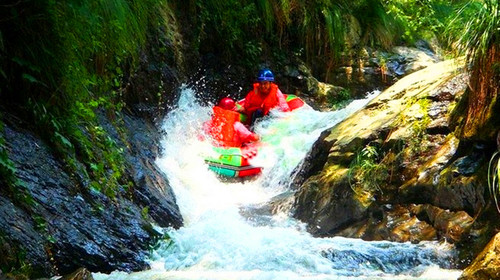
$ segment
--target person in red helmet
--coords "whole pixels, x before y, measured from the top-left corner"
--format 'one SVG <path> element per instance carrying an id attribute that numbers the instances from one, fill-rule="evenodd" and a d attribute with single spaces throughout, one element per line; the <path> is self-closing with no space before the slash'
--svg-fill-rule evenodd
<path id="1" fill-rule="evenodd" d="M 257 118 L 267 115 L 271 109 L 278 107 L 284 112 L 290 111 L 290 109 L 283 94 L 274 82 L 274 75 L 270 69 L 263 69 L 259 71 L 257 79 L 258 83 L 253 83 L 253 89 L 246 95 L 244 104 L 243 105 L 245 113 L 251 118 L 252 125 Z"/>
<path id="2" fill-rule="evenodd" d="M 211 120 L 204 124 L 204 129 L 212 138 L 217 146 L 228 147 L 240 147 L 245 144 L 259 140 L 259 136 L 257 134 L 250 132 L 241 121 L 241 114 L 236 111 L 236 102 L 232 99 L 225 96 L 213 109 L 213 115 Z"/>

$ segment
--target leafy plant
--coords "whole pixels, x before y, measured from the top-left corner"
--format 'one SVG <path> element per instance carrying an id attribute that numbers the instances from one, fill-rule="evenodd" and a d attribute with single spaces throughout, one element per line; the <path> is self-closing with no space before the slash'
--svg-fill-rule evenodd
<path id="1" fill-rule="evenodd" d="M 389 173 L 386 165 L 380 162 L 382 158 L 379 154 L 376 147 L 368 145 L 355 155 L 357 156 L 350 165 L 348 175 L 353 190 L 357 191 L 358 188 L 363 191 L 371 193 L 378 192 L 382 192 L 381 185 L 383 182 L 387 181 L 389 177 Z"/>
<path id="2" fill-rule="evenodd" d="M 461 8 L 450 26 L 451 31 L 455 26 L 452 24 L 465 21 L 465 29 L 458 33 L 458 39 L 457 46 L 461 53 L 466 53 L 469 62 L 476 62 L 482 57 L 486 56 L 487 52 L 494 44 L 499 42 L 498 33 L 498 28 L 500 25 L 500 3 L 496 0 L 484 0 L 480 1 L 469 1 Z"/>
<path id="3" fill-rule="evenodd" d="M 327 95 L 327 101 L 330 106 L 333 110 L 337 110 L 347 105 L 350 100 L 352 99 L 351 97 L 351 93 L 349 89 L 343 89 L 338 92 L 334 94 L 331 94 Z"/>
<path id="4" fill-rule="evenodd" d="M 391 0 L 385 1 L 385 5 L 388 11 L 389 16 L 394 17 L 399 27 L 399 32 L 402 32 L 401 37 L 407 42 L 412 43 L 421 38 L 430 39 L 436 36 L 443 41 L 447 38 L 443 37 L 446 27 L 451 19 L 450 17 L 453 13 L 454 7 L 459 1 L 455 3 L 449 1 L 435 0 L 427 0 L 423 1 L 419 0 L 412 0 L 398 1 Z"/>
<path id="5" fill-rule="evenodd" d="M 422 145 L 427 139 L 427 135 L 426 131 L 429 124 L 431 120 L 428 114 L 428 108 L 430 103 L 429 99 L 425 98 L 421 98 L 416 103 L 419 109 L 417 113 L 419 118 L 411 122 L 410 130 L 411 134 L 409 138 L 409 147 L 412 155 L 422 152 L 426 145 Z"/>

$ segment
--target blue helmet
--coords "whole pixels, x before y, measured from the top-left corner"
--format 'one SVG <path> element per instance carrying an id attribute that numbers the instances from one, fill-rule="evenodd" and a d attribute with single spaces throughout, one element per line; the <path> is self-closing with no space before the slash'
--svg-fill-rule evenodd
<path id="1" fill-rule="evenodd" d="M 270 69 L 264 68 L 259 71 L 257 79 L 259 82 L 266 81 L 274 81 L 274 75 Z"/>

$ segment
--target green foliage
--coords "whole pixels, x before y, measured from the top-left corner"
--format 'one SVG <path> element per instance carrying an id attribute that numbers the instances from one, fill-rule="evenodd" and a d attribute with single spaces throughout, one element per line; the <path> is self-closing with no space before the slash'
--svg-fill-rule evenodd
<path id="1" fill-rule="evenodd" d="M 457 47 L 460 54 L 467 54 L 468 62 L 476 62 L 480 58 L 486 56 L 488 50 L 494 45 L 498 46 L 500 43 L 499 29 L 500 23 L 500 2 L 497 0 L 483 0 L 481 1 L 469 1 L 460 9 L 450 24 L 448 32 L 450 33 L 452 42 L 458 40 Z"/>
<path id="2" fill-rule="evenodd" d="M 149 251 L 152 255 L 154 251 L 165 250 L 166 250 L 172 246 L 174 246 L 174 242 L 168 234 L 169 233 L 158 232 L 150 223 L 149 226 L 145 229 L 150 232 L 153 237 L 153 239 L 149 246 Z"/>
<path id="3" fill-rule="evenodd" d="M 328 56 L 338 58 L 341 52 L 344 48 L 345 36 L 345 32 L 347 28 L 346 19 L 342 14 L 350 14 L 343 4 L 346 4 L 345 1 L 335 2 L 337 1 L 314 1 L 311 3 L 297 1 L 296 5 L 300 5 L 300 10 L 299 14 L 290 16 L 292 18 L 297 18 L 297 23 L 292 22 L 291 24 L 298 24 L 300 27 L 298 34 L 299 38 L 304 38 L 303 45 L 305 46 L 306 56 L 311 57 L 316 53 L 328 54 Z"/>
<path id="4" fill-rule="evenodd" d="M 148 220 L 149 210 L 149 206 L 145 206 L 147 207 L 143 207 L 141 211 L 141 216 L 144 220 Z"/>
<path id="5" fill-rule="evenodd" d="M 281 49 L 297 50 L 304 49 L 303 53 L 310 62 L 316 59 L 331 64 L 353 48 L 360 49 L 365 45 L 388 47 L 399 41 L 401 36 L 409 43 L 425 34 L 428 39 L 432 32 L 441 32 L 446 18 L 452 4 L 439 0 L 429 0 L 425 1 L 413 0 L 404 1 L 378 0 L 347 1 L 319 0 L 303 1 L 295 0 L 217 1 L 213 0 L 205 1 L 197 0 L 196 5 L 196 20 L 194 25 L 197 45 L 202 53 L 222 51 L 228 60 L 241 62 L 246 66 L 252 67 L 270 57 L 265 54 Z"/>
<path id="6" fill-rule="evenodd" d="M 35 229 L 40 232 L 45 232 L 47 229 L 47 221 L 41 216 L 37 214 L 33 215 L 33 217 L 35 224 Z"/>
<path id="7" fill-rule="evenodd" d="M 161 29 L 173 39 L 175 35 L 169 23 L 174 23 L 167 2 L 158 0 L 112 0 L 82 1 L 78 0 L 60 1 L 23 1 L 5 8 L 2 13 L 9 13 L 0 24 L 0 51 L 8 56 L 0 56 L 1 70 L 0 83 L 4 101 L 26 110 L 30 120 L 39 128 L 39 132 L 65 161 L 70 171 L 78 171 L 77 160 L 83 161 L 86 168 L 83 172 L 90 178 L 92 187 L 114 197 L 123 184 L 123 152 L 103 128 L 98 125 L 97 110 L 103 110 L 114 118 L 119 117 L 119 113 L 124 104 L 121 95 L 125 78 L 138 68 L 140 51 L 145 48 L 147 36 Z M 11 181 L 9 185 L 15 185 L 15 168 L 6 155 L 3 140 L 0 144 L 0 171 L 3 177 Z"/>
<path id="8" fill-rule="evenodd" d="M 352 98 L 351 97 L 351 93 L 349 89 L 343 89 L 338 92 L 339 93 L 331 94 L 327 95 L 327 101 L 330 106 L 333 110 L 337 110 L 341 108 L 346 106 Z"/>
<path id="9" fill-rule="evenodd" d="M 430 102 L 428 98 L 422 98 L 417 101 L 419 108 L 418 115 L 418 119 L 412 121 L 410 125 L 410 129 L 411 135 L 409 138 L 409 146 L 411 153 L 410 157 L 415 154 L 421 153 L 426 146 L 422 144 L 427 140 L 427 135 L 426 130 L 431 120 L 428 114 L 428 109 Z"/>
<path id="10" fill-rule="evenodd" d="M 360 33 L 360 40 L 358 44 L 358 49 L 359 49 L 365 46 L 376 46 L 386 48 L 390 48 L 400 36 L 402 27 L 400 22 L 390 12 L 390 5 L 385 5 L 384 1 L 376 0 L 367 0 L 363 1 L 359 1 L 354 7 L 352 14 L 356 19 L 360 28 L 359 35 Z"/>
<path id="11" fill-rule="evenodd" d="M 394 123 L 394 128 L 402 127 L 406 127 L 409 132 L 406 142 L 405 156 L 407 160 L 412 161 L 414 156 L 422 152 L 425 152 L 426 147 L 427 135 L 426 131 L 431 119 L 428 113 L 428 109 L 431 101 L 427 98 L 412 98 L 407 104 L 405 110 L 399 115 L 397 120 Z"/>
<path id="12" fill-rule="evenodd" d="M 104 130 L 101 126 L 92 126 L 89 131 L 94 138 L 96 139 L 92 142 L 98 145 L 91 150 L 85 155 L 89 158 L 88 162 L 92 180 L 91 187 L 95 190 L 100 191 L 113 199 L 125 182 L 122 179 L 124 172 L 123 148 L 119 148 L 117 144 Z"/>
<path id="13" fill-rule="evenodd" d="M 387 181 L 389 177 L 388 167 L 383 163 L 381 161 L 383 157 L 379 154 L 378 149 L 374 146 L 366 145 L 361 151 L 356 154 L 356 158 L 350 164 L 348 175 L 351 186 L 355 191 L 364 191 L 372 194 L 379 191 L 382 192 L 380 185 Z"/>
<path id="14" fill-rule="evenodd" d="M 453 13 L 455 3 L 449 1 L 437 0 L 407 0 L 403 1 L 389 0 L 385 4 L 388 11 L 389 15 L 395 18 L 402 32 L 402 38 L 407 42 L 411 43 L 421 38 L 430 39 L 434 36 L 438 36 L 443 40 L 444 31 L 448 23 L 451 19 L 450 17 Z"/>
<path id="15" fill-rule="evenodd" d="M 256 35 L 261 36 L 265 34 L 266 29 L 263 25 L 265 17 L 267 26 L 270 29 L 272 25 L 268 1 L 244 1 L 230 0 L 226 1 L 210 0 L 200 0 L 195 2 L 198 10 L 197 41 L 204 43 L 198 47 L 203 52 L 222 52 L 222 57 L 229 57 L 233 54 L 245 54 L 239 57 L 244 65 L 252 66 L 261 54 L 262 49 L 260 40 L 256 40 Z"/>
<path id="16" fill-rule="evenodd" d="M 409 130 L 409 133 L 404 142 L 398 143 L 390 150 L 381 153 L 377 145 L 367 145 L 361 151 L 356 154 L 356 158 L 351 162 L 348 175 L 352 186 L 355 191 L 362 191 L 372 194 L 378 191 L 382 192 L 382 187 L 385 183 L 389 183 L 391 177 L 393 166 L 398 165 L 403 161 L 411 162 L 414 161 L 415 156 L 426 151 L 427 134 L 426 131 L 431 119 L 427 112 L 431 101 L 427 98 L 414 98 L 408 102 L 407 107 L 395 122 L 395 127 Z"/>

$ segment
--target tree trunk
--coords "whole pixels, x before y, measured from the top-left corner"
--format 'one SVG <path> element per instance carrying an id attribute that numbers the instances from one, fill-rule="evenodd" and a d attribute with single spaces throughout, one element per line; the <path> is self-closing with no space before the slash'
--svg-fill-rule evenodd
<path id="1" fill-rule="evenodd" d="M 500 102 L 498 102 L 498 96 L 500 84 L 500 56 L 499 47 L 493 43 L 486 56 L 478 59 L 473 67 L 470 80 L 470 88 L 471 92 L 468 97 L 468 105 L 461 137 L 466 139 L 479 138 L 476 140 L 490 140 L 495 138 L 500 120 Z"/>

